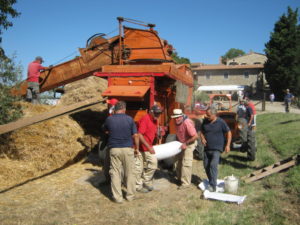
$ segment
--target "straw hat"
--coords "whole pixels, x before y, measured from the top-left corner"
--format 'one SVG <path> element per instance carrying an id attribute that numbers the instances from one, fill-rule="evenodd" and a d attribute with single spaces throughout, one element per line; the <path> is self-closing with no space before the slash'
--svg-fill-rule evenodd
<path id="1" fill-rule="evenodd" d="M 175 118 L 183 116 L 183 114 L 182 109 L 174 109 L 173 112 L 173 116 L 172 114 L 171 118 Z"/>

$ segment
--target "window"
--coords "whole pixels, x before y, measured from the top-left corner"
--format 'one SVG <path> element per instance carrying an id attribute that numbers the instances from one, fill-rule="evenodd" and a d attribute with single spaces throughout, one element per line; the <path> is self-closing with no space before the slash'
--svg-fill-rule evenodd
<path id="1" fill-rule="evenodd" d="M 210 79 L 211 73 L 210 72 L 206 72 L 205 75 L 206 79 Z"/>
<path id="2" fill-rule="evenodd" d="M 228 72 L 224 72 L 224 79 L 228 79 L 229 75 Z"/>
<path id="3" fill-rule="evenodd" d="M 249 73 L 250 72 L 246 71 L 244 73 L 244 78 L 247 79 L 249 78 Z"/>

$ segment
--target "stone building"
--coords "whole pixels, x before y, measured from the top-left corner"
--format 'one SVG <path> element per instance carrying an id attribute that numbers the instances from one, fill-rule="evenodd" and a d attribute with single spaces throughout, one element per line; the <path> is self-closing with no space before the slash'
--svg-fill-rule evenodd
<path id="1" fill-rule="evenodd" d="M 244 86 L 246 91 L 252 96 L 259 97 L 261 93 L 260 92 L 264 78 L 264 64 L 266 60 L 266 56 L 259 53 L 251 52 L 247 54 L 227 61 L 226 65 L 222 64 L 220 58 L 220 63 L 216 64 L 192 63 L 192 70 L 195 80 L 195 84 L 198 88 L 200 86 L 231 85 L 235 85 Z M 222 93 L 229 93 L 233 94 L 233 92 L 227 90 L 227 91 Z"/>

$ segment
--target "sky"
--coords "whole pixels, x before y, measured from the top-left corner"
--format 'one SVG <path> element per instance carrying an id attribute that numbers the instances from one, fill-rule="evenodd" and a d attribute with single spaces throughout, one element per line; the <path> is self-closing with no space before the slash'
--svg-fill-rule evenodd
<path id="1" fill-rule="evenodd" d="M 252 51 L 264 54 L 265 45 L 269 40 L 275 24 L 284 13 L 286 14 L 288 5 L 294 10 L 300 7 L 300 0 L 153 0 L 149 1 L 139 0 L 115 0 L 111 1 L 103 0 L 17 0 L 17 3 L 12 7 L 22 14 L 16 18 L 8 18 L 13 22 L 13 26 L 3 32 L 1 45 L 8 56 L 16 55 L 16 63 L 23 67 L 23 80 L 26 76 L 27 66 L 37 56 L 41 56 L 45 59 L 44 66 L 55 65 L 70 60 L 76 56 L 80 55 L 78 49 L 85 47 L 87 39 L 97 33 L 105 33 L 110 37 L 118 35 L 118 24 L 117 17 L 129 18 L 155 24 L 160 37 L 167 40 L 176 50 L 179 56 L 189 58 L 191 62 L 202 62 L 208 64 L 218 64 L 220 56 L 224 55 L 230 48 L 240 49 L 247 53 Z M 131 24 L 124 24 L 130 27 L 137 27 Z"/>

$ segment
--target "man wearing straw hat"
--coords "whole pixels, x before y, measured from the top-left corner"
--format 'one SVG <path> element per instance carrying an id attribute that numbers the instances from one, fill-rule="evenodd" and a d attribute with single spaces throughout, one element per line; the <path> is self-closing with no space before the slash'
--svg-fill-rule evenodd
<path id="1" fill-rule="evenodd" d="M 193 122 L 184 115 L 181 109 L 174 109 L 171 117 L 175 119 L 176 129 L 176 136 L 178 141 L 182 143 L 181 149 L 182 151 L 175 157 L 176 163 L 176 171 L 178 179 L 181 183 L 178 189 L 184 189 L 190 187 L 192 175 L 193 152 L 196 148 L 198 135 Z"/>

